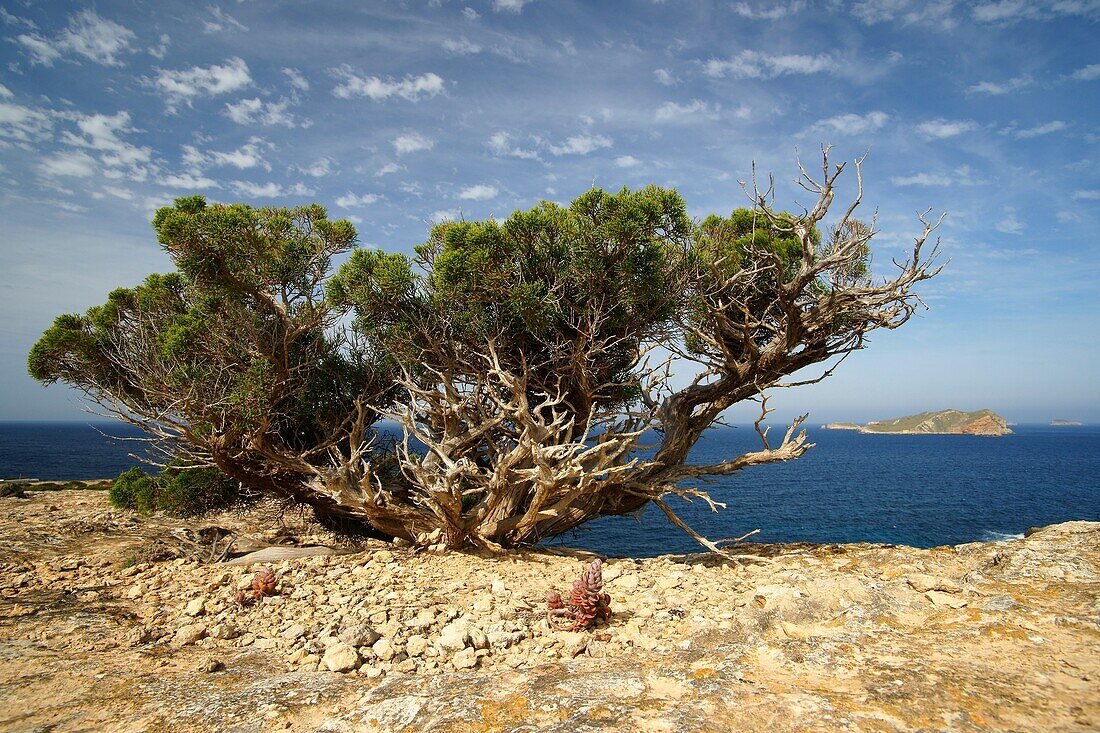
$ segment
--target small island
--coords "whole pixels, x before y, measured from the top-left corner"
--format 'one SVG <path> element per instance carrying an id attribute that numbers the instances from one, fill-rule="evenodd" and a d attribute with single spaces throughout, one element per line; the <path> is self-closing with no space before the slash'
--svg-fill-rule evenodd
<path id="1" fill-rule="evenodd" d="M 1001 436 L 1013 433 L 1004 418 L 991 410 L 987 409 L 969 412 L 950 409 L 934 412 L 926 412 L 889 420 L 873 421 L 861 426 L 851 423 L 832 423 L 824 425 L 824 429 L 839 430 L 856 430 L 861 433 L 874 434 L 964 434 L 984 436 Z"/>
<path id="2" fill-rule="evenodd" d="M 1062 419 L 1053 419 L 1050 423 L 1051 426 L 1060 427 L 1077 427 L 1082 426 L 1085 424 L 1079 421 Z"/>

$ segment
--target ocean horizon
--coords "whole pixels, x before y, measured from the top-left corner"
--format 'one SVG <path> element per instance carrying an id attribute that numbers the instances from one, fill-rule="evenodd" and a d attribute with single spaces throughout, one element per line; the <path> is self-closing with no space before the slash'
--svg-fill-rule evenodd
<path id="1" fill-rule="evenodd" d="M 1017 424 L 1012 435 L 997 437 L 957 435 L 872 435 L 813 426 L 807 429 L 815 447 L 796 461 L 753 467 L 711 482 L 684 483 L 708 490 L 715 500 L 727 504 L 727 509 L 712 513 L 700 499 L 690 503 L 670 496 L 670 505 L 692 528 L 714 541 L 759 530 L 752 542 L 872 542 L 927 547 L 1019 537 L 1030 527 L 1072 520 L 1100 520 L 1100 426 L 1056 427 L 1040 424 Z M 142 453 L 141 431 L 118 423 L 0 421 L 0 478 L 54 480 L 109 478 L 140 462 L 132 455 Z M 637 516 L 604 517 L 543 544 L 587 549 L 609 555 L 645 556 L 702 551 L 700 545 L 671 524 L 658 509 L 650 505 Z M 759 439 L 751 425 L 735 425 L 708 430 L 692 452 L 692 462 L 714 462 L 759 447 Z"/>

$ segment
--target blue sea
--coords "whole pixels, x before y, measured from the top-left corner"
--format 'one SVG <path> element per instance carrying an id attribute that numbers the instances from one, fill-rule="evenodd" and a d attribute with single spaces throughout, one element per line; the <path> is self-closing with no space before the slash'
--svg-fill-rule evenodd
<path id="1" fill-rule="evenodd" d="M 670 504 L 685 521 L 710 540 L 739 536 L 759 528 L 752 542 L 879 542 L 927 547 L 1018 536 L 1030 527 L 1076 519 L 1100 521 L 1100 428 L 1019 425 L 1006 437 L 874 435 L 810 428 L 810 440 L 817 445 L 801 458 L 787 463 L 752 467 L 711 484 L 696 483 L 728 508 L 713 514 L 701 500 L 689 504 L 672 497 Z M 110 440 L 102 434 L 139 438 L 138 430 L 117 424 L 49 423 L 0 423 L 0 478 L 22 477 L 55 480 L 112 477 L 137 462 L 127 454 L 143 451 L 140 443 Z M 615 555 L 643 556 L 698 551 L 700 547 L 651 506 L 638 517 L 606 517 L 550 542 Z M 751 425 L 712 429 L 697 445 L 692 455 L 694 462 L 716 462 L 760 446 Z"/>

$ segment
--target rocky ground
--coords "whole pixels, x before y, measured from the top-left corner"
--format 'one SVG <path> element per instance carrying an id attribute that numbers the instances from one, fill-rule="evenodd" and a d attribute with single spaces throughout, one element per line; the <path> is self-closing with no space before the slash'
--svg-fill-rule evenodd
<path id="1" fill-rule="evenodd" d="M 593 557 L 584 553 L 428 554 L 375 542 L 348 546 L 295 515 L 277 515 L 268 507 L 190 522 L 110 510 L 103 492 L 63 491 L 0 499 L 0 729 L 16 731 L 565 731 L 1096 730 L 1100 724 L 1100 523 L 1073 522 L 1041 529 L 1025 539 L 922 550 L 880 545 L 747 545 L 734 560 L 705 555 L 609 560 L 603 571 L 614 614 L 609 625 L 584 633 L 559 632 L 546 625 L 544 596 L 549 589 L 565 589 Z M 327 544 L 334 554 L 246 566 L 213 562 L 226 531 L 237 536 L 239 547 L 269 543 Z M 277 594 L 244 608 L 232 600 L 260 566 L 276 571 Z"/>

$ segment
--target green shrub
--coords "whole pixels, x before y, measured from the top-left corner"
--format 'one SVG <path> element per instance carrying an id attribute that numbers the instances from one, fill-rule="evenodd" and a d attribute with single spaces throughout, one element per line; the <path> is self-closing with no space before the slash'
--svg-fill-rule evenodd
<path id="1" fill-rule="evenodd" d="M 139 509 L 138 500 L 139 495 L 145 497 L 151 493 L 153 480 L 151 476 L 135 466 L 120 474 L 115 480 L 108 494 L 110 503 L 118 508 L 133 509 Z"/>
<path id="2" fill-rule="evenodd" d="M 109 500 L 113 506 L 145 513 L 160 511 L 179 516 L 196 516 L 212 510 L 223 508 L 240 500 L 239 484 L 214 468 L 195 469 L 169 465 L 160 475 L 152 476 L 135 466 L 122 473 L 115 481 L 109 493 Z"/>
<path id="3" fill-rule="evenodd" d="M 170 467 L 159 476 L 158 508 L 180 516 L 194 516 L 235 503 L 240 497 L 239 484 L 215 468 L 195 469 L 182 469 Z"/>

